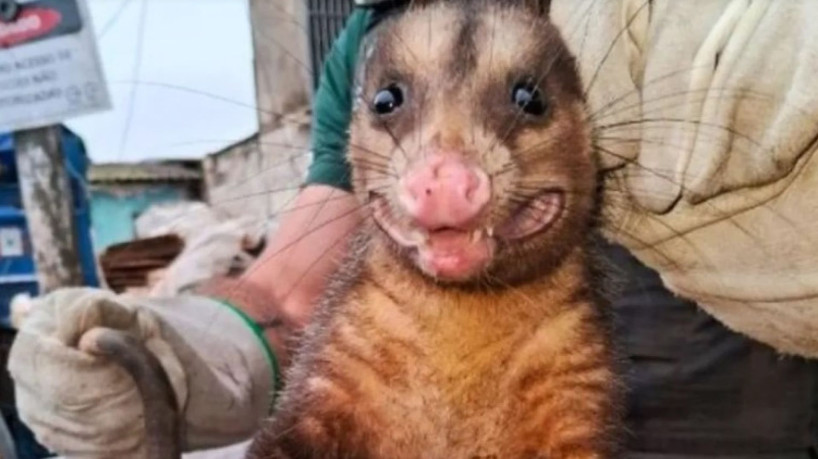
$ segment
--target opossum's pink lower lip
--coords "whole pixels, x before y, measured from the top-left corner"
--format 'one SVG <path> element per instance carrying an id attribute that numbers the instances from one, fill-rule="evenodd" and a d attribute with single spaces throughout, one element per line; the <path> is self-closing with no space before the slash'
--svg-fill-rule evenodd
<path id="1" fill-rule="evenodd" d="M 444 229 L 430 232 L 426 244 L 418 245 L 418 265 L 429 274 L 435 277 L 450 280 L 465 280 L 478 274 L 488 266 L 494 256 L 495 248 L 495 241 L 481 233 L 451 229 Z"/>

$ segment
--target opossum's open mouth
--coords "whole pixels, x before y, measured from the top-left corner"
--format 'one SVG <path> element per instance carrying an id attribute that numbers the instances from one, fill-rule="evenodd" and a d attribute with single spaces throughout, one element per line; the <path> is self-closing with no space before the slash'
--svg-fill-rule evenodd
<path id="1" fill-rule="evenodd" d="M 494 227 L 460 228 L 445 227 L 432 230 L 421 228 L 402 217 L 396 217 L 386 198 L 372 194 L 370 202 L 372 207 L 374 221 L 396 244 L 413 251 L 414 261 L 424 272 L 436 278 L 454 281 L 462 281 L 473 277 L 483 271 L 493 260 L 499 241 L 510 242 L 521 240 L 546 231 L 560 218 L 564 209 L 564 194 L 560 191 L 549 191 L 541 194 L 522 205 L 507 219 Z"/>

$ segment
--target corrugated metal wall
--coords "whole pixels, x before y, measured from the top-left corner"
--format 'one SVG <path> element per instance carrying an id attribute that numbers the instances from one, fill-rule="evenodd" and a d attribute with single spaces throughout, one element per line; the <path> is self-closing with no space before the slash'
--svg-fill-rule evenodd
<path id="1" fill-rule="evenodd" d="M 311 64 L 313 71 L 313 84 L 316 88 L 324 60 L 334 40 L 343 28 L 346 19 L 352 11 L 354 5 L 353 0 L 308 0 L 309 14 L 309 20 Z"/>

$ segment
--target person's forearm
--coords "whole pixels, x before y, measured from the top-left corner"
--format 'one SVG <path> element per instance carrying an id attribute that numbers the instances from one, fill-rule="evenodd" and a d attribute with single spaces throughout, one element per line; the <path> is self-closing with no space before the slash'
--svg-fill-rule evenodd
<path id="1" fill-rule="evenodd" d="M 339 189 L 326 186 L 312 185 L 303 189 L 292 206 L 284 212 L 278 229 L 270 236 L 267 248 L 255 263 L 238 279 L 224 283 L 220 286 L 212 284 L 201 292 L 230 300 L 256 320 L 269 327 L 266 335 L 284 367 L 289 360 L 285 341 L 291 333 L 303 327 L 309 319 L 316 301 L 324 290 L 327 280 L 337 268 L 350 237 L 363 218 L 359 203 L 352 194 Z"/>
<path id="2" fill-rule="evenodd" d="M 287 210 L 275 235 L 270 240 L 268 246 L 257 262 L 244 274 L 243 279 L 269 291 L 283 309 L 283 316 L 297 327 L 303 326 L 309 318 L 312 309 L 303 305 L 313 303 L 323 292 L 328 277 L 338 268 L 338 264 L 346 249 L 346 243 L 362 219 L 360 205 L 352 194 L 342 190 L 325 186 L 314 185 L 305 188 L 291 208 Z"/>

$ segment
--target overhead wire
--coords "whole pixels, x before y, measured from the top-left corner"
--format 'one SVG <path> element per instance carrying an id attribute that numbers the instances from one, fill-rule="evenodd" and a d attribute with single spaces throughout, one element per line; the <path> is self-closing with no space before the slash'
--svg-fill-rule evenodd
<path id="1" fill-rule="evenodd" d="M 144 38 L 147 20 L 148 4 L 148 0 L 142 0 L 142 4 L 137 31 L 137 46 L 135 54 L 135 59 L 132 76 L 132 81 L 138 81 L 143 59 Z M 139 84 L 134 84 L 131 88 L 128 100 L 125 125 L 120 142 L 118 157 L 121 160 L 128 143 L 136 104 L 136 97 L 138 92 Z"/>
<path id="2" fill-rule="evenodd" d="M 120 19 L 127 8 L 134 0 L 123 0 L 118 8 L 105 24 L 101 27 L 100 31 L 96 37 L 98 41 L 102 39 Z"/>

